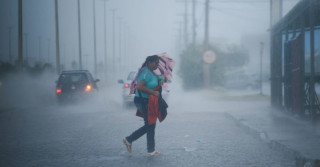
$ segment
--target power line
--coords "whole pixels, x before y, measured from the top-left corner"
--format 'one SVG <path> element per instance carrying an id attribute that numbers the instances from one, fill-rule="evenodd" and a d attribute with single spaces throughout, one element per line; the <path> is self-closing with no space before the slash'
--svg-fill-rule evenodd
<path id="1" fill-rule="evenodd" d="M 218 12 L 225 15 L 230 16 L 228 17 L 238 18 L 244 21 L 249 22 L 253 21 L 253 20 L 257 21 L 262 19 L 261 18 L 259 15 L 245 15 L 240 12 L 228 12 L 223 10 L 217 9 L 215 9 L 215 12 Z"/>

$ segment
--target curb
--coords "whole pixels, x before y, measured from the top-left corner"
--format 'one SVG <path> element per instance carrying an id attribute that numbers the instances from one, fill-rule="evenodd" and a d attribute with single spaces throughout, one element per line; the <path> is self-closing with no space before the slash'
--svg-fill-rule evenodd
<path id="1" fill-rule="evenodd" d="M 311 159 L 304 156 L 299 153 L 299 151 L 293 150 L 289 148 L 284 144 L 280 141 L 269 139 L 268 134 L 269 133 L 254 128 L 242 120 L 235 117 L 229 113 L 225 111 L 224 116 L 227 118 L 235 122 L 238 127 L 239 127 L 247 133 L 256 138 L 266 143 L 271 149 L 282 152 L 289 156 L 294 157 L 294 163 L 295 167 L 320 167 L 320 160 L 318 159 Z"/>

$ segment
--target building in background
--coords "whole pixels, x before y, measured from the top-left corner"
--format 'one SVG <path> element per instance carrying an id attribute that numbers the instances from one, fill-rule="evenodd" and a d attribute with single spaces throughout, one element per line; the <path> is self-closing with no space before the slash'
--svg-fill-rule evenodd
<path id="1" fill-rule="evenodd" d="M 284 17 L 271 28 L 271 46 L 270 53 L 271 57 L 270 61 L 271 71 L 271 105 L 278 108 L 283 108 L 288 111 L 301 115 L 307 116 L 311 116 L 312 120 L 316 120 L 317 115 L 320 115 L 320 108 L 317 90 L 318 85 L 320 81 L 320 0 L 302 0 Z"/>

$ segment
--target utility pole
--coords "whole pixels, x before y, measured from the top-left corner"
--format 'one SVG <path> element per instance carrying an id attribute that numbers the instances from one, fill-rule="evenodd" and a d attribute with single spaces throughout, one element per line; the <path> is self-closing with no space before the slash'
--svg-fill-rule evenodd
<path id="1" fill-rule="evenodd" d="M 11 33 L 13 28 L 12 27 L 8 27 L 9 33 L 9 63 L 12 63 L 12 59 L 11 46 Z"/>
<path id="2" fill-rule="evenodd" d="M 18 50 L 19 54 L 18 59 L 18 65 L 21 71 L 23 64 L 23 49 L 22 51 L 23 47 L 23 27 L 22 23 L 23 19 L 22 8 L 22 0 L 18 0 L 18 36 L 19 34 L 18 43 Z"/>
<path id="3" fill-rule="evenodd" d="M 40 59 L 42 58 L 41 55 L 41 36 L 38 37 L 39 45 L 39 62 L 43 61 Z"/>
<path id="4" fill-rule="evenodd" d="M 193 49 L 195 49 L 196 41 L 195 42 L 196 38 L 196 23 L 195 12 L 196 4 L 196 0 L 192 0 L 192 23 L 193 21 L 192 25 L 193 23 L 192 29 L 193 33 L 192 34 L 192 41 Z"/>
<path id="5" fill-rule="evenodd" d="M 57 74 L 60 74 L 60 54 L 59 39 L 59 25 L 58 10 L 58 0 L 55 0 L 55 20 L 56 36 L 56 64 Z"/>
<path id="6" fill-rule="evenodd" d="M 112 68 L 113 74 L 113 76 L 116 71 L 115 68 L 115 62 L 116 64 L 115 59 L 115 53 L 116 55 L 115 48 L 115 9 L 112 10 L 113 16 L 113 65 L 112 66 L 113 70 Z"/>
<path id="7" fill-rule="evenodd" d="M 82 59 L 81 44 L 81 23 L 80 12 L 81 14 L 80 9 L 80 0 L 78 0 L 78 27 L 79 41 L 79 62 L 80 70 L 82 70 Z"/>
<path id="8" fill-rule="evenodd" d="M 118 63 L 119 67 L 118 65 L 119 70 L 118 71 L 121 76 L 123 75 L 121 75 L 122 69 L 122 54 L 121 49 L 122 49 L 121 45 L 122 47 L 121 41 L 122 43 L 121 37 L 122 39 L 122 33 L 121 35 L 122 28 L 121 30 L 122 26 L 122 18 L 119 18 L 119 52 Z"/>
<path id="9" fill-rule="evenodd" d="M 182 47 L 183 43 L 182 40 L 183 42 L 182 31 L 183 24 L 181 21 L 179 24 L 179 32 L 178 47 L 178 52 L 179 54 L 182 53 Z"/>
<path id="10" fill-rule="evenodd" d="M 124 45 L 124 49 L 123 49 L 124 51 L 123 56 L 124 54 L 123 58 L 123 61 L 124 67 L 128 67 L 128 57 L 127 52 L 128 54 L 127 40 L 128 40 L 127 38 L 129 33 L 127 23 L 125 23 L 124 28 L 124 36 L 123 34 L 124 38 L 123 41 Z"/>
<path id="11" fill-rule="evenodd" d="M 108 71 L 107 70 L 107 41 L 106 39 L 107 35 L 106 31 L 107 33 L 106 22 L 106 0 L 102 1 L 104 2 L 104 55 L 105 53 L 104 59 L 104 63 L 105 61 L 104 65 L 105 69 L 104 67 L 104 72 Z"/>
<path id="12" fill-rule="evenodd" d="M 188 0 L 185 0 L 185 7 L 184 22 L 184 35 L 185 47 L 187 47 L 189 43 L 188 38 L 188 13 L 187 15 L 188 11 L 188 4 L 187 6 Z"/>
<path id="13" fill-rule="evenodd" d="M 48 44 L 48 50 L 47 61 L 48 65 L 50 61 L 50 41 L 52 40 L 48 39 L 47 38 Z"/>
<path id="14" fill-rule="evenodd" d="M 182 37 L 183 39 L 182 44 L 183 42 L 182 46 L 183 45 L 181 49 L 182 50 L 187 48 L 189 44 L 188 28 L 188 1 L 190 0 L 180 0 L 182 1 L 178 1 L 176 2 L 183 3 L 184 3 L 184 14 L 182 15 L 183 17 L 183 35 Z"/>
<path id="15" fill-rule="evenodd" d="M 97 78 L 97 63 L 96 48 L 96 22 L 95 18 L 96 20 L 95 13 L 95 0 L 93 0 L 93 23 L 94 39 L 94 73 Z"/>
<path id="16" fill-rule="evenodd" d="M 28 33 L 24 33 L 25 39 L 25 45 L 26 51 L 26 55 L 25 59 L 28 64 Z"/>
<path id="17" fill-rule="evenodd" d="M 264 46 L 264 42 L 260 42 L 260 95 L 264 94 L 263 93 L 262 90 L 263 82 L 262 81 L 263 79 L 262 74 L 263 76 L 262 71 L 262 67 L 263 63 L 262 65 L 263 52 Z"/>
<path id="18" fill-rule="evenodd" d="M 209 10 L 210 0 L 206 0 L 205 5 L 205 27 L 204 48 L 204 52 L 208 50 L 209 48 Z M 210 83 L 210 69 L 209 71 L 210 64 L 203 62 L 203 77 L 204 87 L 209 87 Z"/>
<path id="19" fill-rule="evenodd" d="M 204 46 L 205 50 L 207 50 L 209 45 L 209 8 L 210 0 L 206 0 L 205 5 L 205 27 L 204 42 Z"/>

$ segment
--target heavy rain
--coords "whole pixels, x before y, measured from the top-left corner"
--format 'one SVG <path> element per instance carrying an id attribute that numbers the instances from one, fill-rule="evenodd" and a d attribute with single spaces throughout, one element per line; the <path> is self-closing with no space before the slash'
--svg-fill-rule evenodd
<path id="1" fill-rule="evenodd" d="M 317 76 L 320 45 L 319 12 L 320 4 L 318 0 L 134 0 L 2 0 L 0 6 L 0 166 L 174 166 L 262 167 L 311 167 L 320 166 L 320 126 L 317 121 L 320 114 L 318 95 L 320 93 L 320 80 Z M 168 105 L 167 115 L 163 121 L 157 120 L 155 131 L 155 150 L 162 153 L 158 156 L 150 155 L 147 134 L 131 142 L 132 149 L 129 153 L 122 139 L 129 139 L 130 134 L 144 125 L 144 118 L 136 116 L 137 109 L 133 97 L 141 98 L 139 94 L 130 94 L 130 87 L 147 57 L 152 55 L 164 55 L 172 59 L 172 78 L 163 73 L 158 78 L 162 79 L 162 96 Z M 303 59 L 305 63 L 301 65 L 295 61 L 295 48 L 303 48 L 304 53 L 298 61 Z M 306 69 L 301 80 L 294 72 L 301 67 Z M 305 24 L 291 23 L 298 16 L 307 20 Z M 302 33 L 305 40 L 299 43 L 295 41 Z M 286 77 L 288 64 L 295 64 L 289 69 L 290 77 Z"/>

